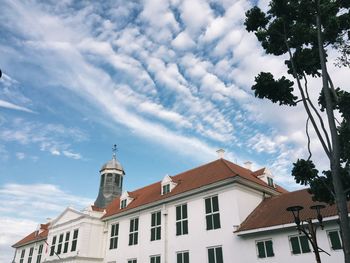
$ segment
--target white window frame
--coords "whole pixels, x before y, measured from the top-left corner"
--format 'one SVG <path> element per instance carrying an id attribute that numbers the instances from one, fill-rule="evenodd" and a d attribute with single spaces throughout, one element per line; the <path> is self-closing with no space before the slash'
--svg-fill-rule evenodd
<path id="1" fill-rule="evenodd" d="M 117 249 L 118 245 L 119 228 L 119 223 L 115 223 L 111 224 L 110 232 L 109 245 L 109 250 L 116 249 Z M 114 234 L 113 231 L 113 226 L 114 228 Z"/>
<path id="2" fill-rule="evenodd" d="M 176 235 L 177 236 L 187 235 L 189 231 L 188 227 L 188 204 L 186 203 L 184 204 L 182 204 L 175 206 L 175 217 L 176 223 L 175 227 Z M 186 206 L 187 216 L 186 218 L 184 218 L 183 213 L 183 206 Z M 181 226 L 180 229 L 181 229 L 180 234 L 177 234 L 177 226 L 178 222 Z M 180 207 L 180 219 L 177 219 L 177 208 Z M 184 227 L 183 227 L 186 222 L 187 222 L 187 233 L 184 233 Z"/>
<path id="3" fill-rule="evenodd" d="M 130 232 L 129 230 L 129 246 L 137 245 L 139 240 L 138 236 L 139 226 L 139 218 L 137 217 L 133 218 L 131 218 L 129 222 L 129 226 L 131 225 L 131 221 L 133 221 L 134 219 L 134 223 L 133 228 Z M 137 220 L 137 230 L 135 226 L 136 225 L 135 222 L 136 222 L 135 220 Z M 136 237 L 137 241 L 135 244 L 135 235 L 137 238 Z M 130 238 L 132 235 L 132 242 L 130 242 L 131 239 Z"/>
<path id="4" fill-rule="evenodd" d="M 209 263 L 209 251 L 210 249 L 214 249 L 214 253 L 215 257 L 214 258 L 215 262 L 213 263 L 218 263 L 217 260 L 217 253 L 216 249 L 220 248 L 221 249 L 222 257 L 222 262 L 224 262 L 223 250 L 222 245 L 217 245 L 219 246 L 215 246 L 207 247 L 207 262 Z"/>
<path id="5" fill-rule="evenodd" d="M 177 258 L 179 254 L 181 254 L 182 262 L 183 263 L 184 263 L 184 256 L 186 252 L 188 255 L 188 262 L 190 262 L 189 255 L 189 250 L 184 250 L 186 251 L 180 251 L 176 252 L 176 263 L 178 263 Z"/>
<path id="6" fill-rule="evenodd" d="M 34 247 L 30 247 L 29 251 L 28 260 L 27 258 L 27 263 L 32 263 L 33 254 L 34 250 Z"/>
<path id="7" fill-rule="evenodd" d="M 337 232 L 338 234 L 341 246 L 342 247 L 343 247 L 341 233 L 340 234 L 340 229 L 330 229 L 326 231 L 327 237 L 329 244 L 331 250 L 335 252 L 341 252 L 343 251 L 342 248 L 338 249 L 333 249 L 331 240 L 329 234 L 331 232 Z"/>

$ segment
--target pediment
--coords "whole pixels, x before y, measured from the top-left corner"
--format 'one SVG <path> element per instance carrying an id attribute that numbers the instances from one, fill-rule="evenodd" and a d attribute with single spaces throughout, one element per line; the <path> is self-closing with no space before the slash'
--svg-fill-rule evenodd
<path id="1" fill-rule="evenodd" d="M 85 215 L 85 214 L 76 210 L 72 208 L 68 207 L 55 219 L 52 222 L 51 227 L 53 227 L 56 225 L 60 225 L 71 221 L 79 218 Z"/>

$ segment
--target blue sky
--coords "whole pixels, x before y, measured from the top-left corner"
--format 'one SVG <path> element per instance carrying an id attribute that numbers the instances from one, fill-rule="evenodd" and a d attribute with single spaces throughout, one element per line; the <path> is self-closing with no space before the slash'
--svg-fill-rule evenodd
<path id="1" fill-rule="evenodd" d="M 253 5 L 250 1 L 172 0 L 130 1 L 12 1 L 3 0 L 0 11 L 0 67 L 4 74 L 0 81 L 0 197 L 5 205 L 0 208 L 0 262 L 7 262 L 12 255 L 9 245 L 47 218 L 57 216 L 68 204 L 80 209 L 94 201 L 97 196 L 100 166 L 111 158 L 111 145 L 118 144 L 118 157 L 126 172 L 124 190 L 132 190 L 161 179 L 167 174 L 172 175 L 216 159 L 216 149 L 226 149 L 226 158 L 241 165 L 248 160 L 252 161 L 255 169 L 265 166 L 271 170 L 277 182 L 291 190 L 297 187 L 290 176 L 291 163 L 299 157 L 306 156 L 304 128 L 306 117 L 301 107 L 285 108 L 255 98 L 250 88 L 259 71 L 271 71 L 278 77 L 286 72 L 282 57 L 266 56 L 255 38 L 244 30 L 244 12 Z M 347 69 L 336 69 L 329 65 L 336 85 L 345 86 Z M 314 134 L 311 134 L 315 161 L 325 167 L 324 156 Z M 310 87 L 318 87 L 318 79 L 310 79 Z M 265 9 L 267 1 L 259 1 L 259 5 Z M 330 60 L 335 56 L 331 51 Z M 318 94 L 316 89 L 310 93 Z"/>

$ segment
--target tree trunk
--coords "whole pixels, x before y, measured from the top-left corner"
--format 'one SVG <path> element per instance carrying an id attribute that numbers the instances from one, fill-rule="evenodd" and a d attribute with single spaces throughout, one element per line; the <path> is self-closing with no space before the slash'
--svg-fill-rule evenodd
<path id="1" fill-rule="evenodd" d="M 318 9 L 317 18 L 317 29 L 319 52 L 322 74 L 323 90 L 325 98 L 326 104 L 326 111 L 331 135 L 332 147 L 331 152 L 330 165 L 335 195 L 335 200 L 337 207 L 340 222 L 341 234 L 343 243 L 344 259 L 344 263 L 350 263 L 350 227 L 348 214 L 346 194 L 345 194 L 340 172 L 340 149 L 339 138 L 335 122 L 332 99 L 328 83 L 327 70 L 325 58 L 325 54 L 323 42 L 321 34 L 321 22 L 319 13 Z M 316 2 L 319 10 L 319 0 Z"/>

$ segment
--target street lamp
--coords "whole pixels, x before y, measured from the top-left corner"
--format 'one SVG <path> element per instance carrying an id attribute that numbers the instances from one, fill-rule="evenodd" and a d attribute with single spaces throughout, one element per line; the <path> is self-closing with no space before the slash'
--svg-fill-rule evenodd
<path id="1" fill-rule="evenodd" d="M 286 209 L 287 211 L 292 213 L 293 215 L 294 221 L 297 226 L 297 230 L 305 235 L 311 244 L 312 245 L 316 260 L 317 263 L 321 263 L 320 254 L 318 253 L 323 252 L 329 255 L 331 255 L 319 247 L 318 248 L 316 233 L 318 226 L 320 226 L 322 230 L 323 228 L 323 218 L 321 213 L 321 209 L 325 208 L 325 206 L 320 204 L 312 206 L 309 208 L 316 211 L 317 218 L 318 220 L 318 224 L 314 223 L 311 218 L 309 218 L 305 220 L 301 220 L 300 217 L 300 211 L 304 209 L 302 206 L 291 206 Z"/>

